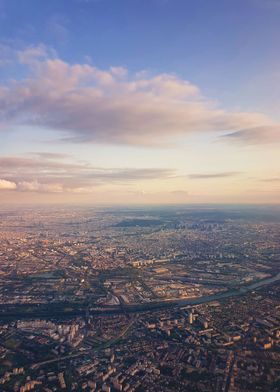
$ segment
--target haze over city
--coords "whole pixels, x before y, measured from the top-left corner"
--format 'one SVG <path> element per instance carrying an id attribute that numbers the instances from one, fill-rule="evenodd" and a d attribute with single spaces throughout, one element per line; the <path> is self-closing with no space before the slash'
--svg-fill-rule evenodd
<path id="1" fill-rule="evenodd" d="M 0 0 L 0 129 L 1 135 L 0 158 L 0 203 L 119 203 L 124 204 L 215 203 L 279 203 L 280 79 L 279 72 L 280 2 L 273 0 L 204 1 L 200 0 L 68 0 L 30 1 Z"/>

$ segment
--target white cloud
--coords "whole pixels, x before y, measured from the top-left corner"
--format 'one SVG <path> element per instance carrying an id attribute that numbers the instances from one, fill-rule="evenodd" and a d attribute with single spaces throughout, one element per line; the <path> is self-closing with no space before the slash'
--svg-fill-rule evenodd
<path id="1" fill-rule="evenodd" d="M 55 183 L 53 184 L 43 184 L 36 181 L 27 182 L 29 181 L 23 181 L 18 183 L 17 188 L 19 191 L 36 192 L 41 192 L 45 193 L 46 192 L 55 193 L 59 193 L 63 192 L 63 185 Z"/>
<path id="2" fill-rule="evenodd" d="M 121 67 L 113 67 L 106 71 L 87 64 L 71 65 L 57 58 L 44 46 L 34 48 L 28 48 L 19 55 L 20 61 L 30 68 L 30 76 L 23 80 L 14 81 L 7 86 L 0 88 L 0 122 L 16 126 L 25 125 L 48 128 L 64 132 L 65 140 L 76 142 L 117 143 L 136 145 L 155 145 L 173 141 L 175 137 L 195 132 L 219 131 L 223 134 L 230 132 L 246 131 L 258 127 L 272 126 L 273 122 L 264 114 L 251 112 L 228 112 L 218 107 L 203 97 L 198 87 L 191 83 L 169 74 L 161 74 L 150 78 L 145 74 L 129 75 L 127 70 Z"/>
<path id="3" fill-rule="evenodd" d="M 17 188 L 17 186 L 15 182 L 12 182 L 4 179 L 0 179 L 0 190 L 13 190 Z"/>
<path id="4" fill-rule="evenodd" d="M 30 46 L 22 50 L 18 51 L 17 55 L 20 63 L 30 65 L 39 60 L 44 60 L 48 57 L 49 53 L 48 49 L 45 45 L 41 44 L 42 45 L 34 46 Z"/>

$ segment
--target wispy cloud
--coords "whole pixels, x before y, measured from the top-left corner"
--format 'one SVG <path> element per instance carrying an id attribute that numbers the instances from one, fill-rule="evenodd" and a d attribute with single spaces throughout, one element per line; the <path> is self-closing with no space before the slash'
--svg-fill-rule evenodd
<path id="1" fill-rule="evenodd" d="M 200 173 L 190 174 L 188 177 L 191 179 L 200 179 L 198 180 L 205 179 L 212 179 L 221 178 L 232 177 L 236 176 L 240 174 L 239 172 L 220 172 L 216 173 Z"/>
<path id="2" fill-rule="evenodd" d="M 41 183 L 36 180 L 32 181 L 19 181 L 16 185 L 16 189 L 19 191 L 33 192 L 48 193 L 60 193 L 64 191 L 64 188 L 62 184 L 58 183 L 52 183 L 48 184 L 44 183 Z"/>
<path id="3" fill-rule="evenodd" d="M 18 54 L 19 61 L 29 69 L 29 77 L 15 81 L 5 86 L 0 87 L 0 123 L 13 126 L 26 125 L 51 129 L 64 133 L 64 141 L 140 145 L 159 145 L 175 141 L 175 137 L 197 132 L 219 131 L 221 134 L 230 133 L 224 140 L 235 139 L 250 142 L 254 130 L 258 129 L 261 140 L 270 141 L 275 138 L 267 137 L 266 129 L 273 126 L 273 122 L 266 116 L 260 113 L 248 112 L 227 112 L 203 97 L 198 86 L 169 74 L 161 74 L 150 77 L 142 73 L 131 75 L 125 68 L 115 67 L 105 70 L 86 64 L 71 65 L 57 58 L 55 52 L 42 46 L 30 47 Z"/>
<path id="4" fill-rule="evenodd" d="M 264 182 L 276 183 L 280 183 L 280 177 L 274 177 L 270 178 L 267 178 L 260 180 Z"/>
<path id="5" fill-rule="evenodd" d="M 50 160 L 59 159 L 71 158 L 71 155 L 69 154 L 60 153 L 44 152 L 30 152 L 29 154 L 32 156 L 39 158 L 48 159 Z"/>
<path id="6" fill-rule="evenodd" d="M 65 43 L 68 39 L 69 35 L 69 31 L 67 26 L 69 23 L 68 19 L 63 15 L 58 14 L 54 15 L 48 20 L 47 25 L 47 32 L 59 43 Z"/>
<path id="7" fill-rule="evenodd" d="M 252 1 L 254 4 L 259 6 L 263 8 L 273 9 L 278 10 L 276 9 L 280 10 L 280 0 L 252 0 Z"/>
<path id="8" fill-rule="evenodd" d="M 0 189 L 7 189 L 20 191 L 39 192 L 72 192 L 77 193 L 90 192 L 100 185 L 127 184 L 143 180 L 150 180 L 171 178 L 175 175 L 174 171 L 168 169 L 150 168 L 107 168 L 95 167 L 89 164 L 83 164 L 61 161 L 65 157 L 58 154 L 46 154 L 38 153 L 37 156 L 33 153 L 36 157 L 29 158 L 21 157 L 6 157 L 0 158 Z"/>
<path id="9" fill-rule="evenodd" d="M 263 126 L 255 127 L 248 129 L 243 129 L 223 136 L 223 138 L 230 140 L 234 142 L 244 143 L 251 144 L 262 144 L 280 142 L 280 125 L 273 125 L 269 126 Z"/>

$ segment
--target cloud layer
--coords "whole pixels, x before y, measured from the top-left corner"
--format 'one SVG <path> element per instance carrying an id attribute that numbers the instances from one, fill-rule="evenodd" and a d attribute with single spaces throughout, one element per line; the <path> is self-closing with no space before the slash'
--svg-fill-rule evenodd
<path id="1" fill-rule="evenodd" d="M 206 179 L 213 179 L 222 178 L 233 177 L 238 175 L 241 173 L 235 172 L 220 172 L 216 173 L 200 173 L 190 174 L 188 177 L 191 179 L 199 179 L 197 180 Z"/>
<path id="2" fill-rule="evenodd" d="M 3 130 L 10 126 L 29 125 L 63 132 L 65 140 L 73 142 L 85 142 L 139 145 L 157 145 L 173 142 L 177 137 L 194 132 L 218 131 L 222 134 L 229 133 L 234 138 L 241 139 L 246 142 L 255 138 L 266 140 L 267 129 L 274 127 L 276 131 L 269 137 L 269 141 L 279 140 L 279 133 L 271 120 L 261 113 L 229 112 L 221 109 L 203 97 L 198 87 L 171 74 L 161 74 L 151 77 L 144 72 L 132 76 L 123 67 L 112 67 L 105 71 L 87 64 L 69 64 L 59 59 L 53 51 L 47 51 L 44 46 L 28 48 L 18 53 L 18 60 L 23 67 L 27 67 L 28 77 L 0 86 L 0 123 Z"/>
<path id="3" fill-rule="evenodd" d="M 167 169 L 147 168 L 107 168 L 95 167 L 89 164 L 82 164 L 63 160 L 64 155 L 58 154 L 53 154 L 37 153 L 28 158 L 24 157 L 4 157 L 0 158 L 0 189 L 13 190 L 24 192 L 39 192 L 44 193 L 48 192 L 55 193 L 69 192 L 74 193 L 90 193 L 98 187 L 102 185 L 124 185 L 143 180 L 150 180 L 171 178 L 176 174 L 171 170 Z"/>
<path id="4" fill-rule="evenodd" d="M 225 135 L 224 137 L 234 142 L 244 143 L 251 144 L 262 144 L 278 142 L 280 141 L 280 125 L 273 125 L 271 126 L 261 126 L 249 129 L 244 129 Z"/>

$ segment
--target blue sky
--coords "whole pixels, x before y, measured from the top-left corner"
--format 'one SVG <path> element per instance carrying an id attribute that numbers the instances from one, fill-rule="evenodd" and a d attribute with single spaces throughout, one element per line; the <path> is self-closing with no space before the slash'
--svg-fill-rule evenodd
<path id="1" fill-rule="evenodd" d="M 267 101 L 266 97 L 256 98 L 256 87 L 252 86 L 256 78 L 266 72 L 268 81 L 271 73 L 278 72 L 280 53 L 279 39 L 280 35 L 280 2 L 276 0 L 214 0 L 210 1 L 200 0 L 88 0 L 50 0 L 46 1 L 30 0 L 11 0 L 2 2 L 2 14 L 0 31 L 2 39 L 21 41 L 23 45 L 29 43 L 38 44 L 42 42 L 56 48 L 62 58 L 71 63 L 84 61 L 85 56 L 89 56 L 96 65 L 102 68 L 114 65 L 125 65 L 132 71 L 148 69 L 152 72 L 173 72 L 199 85 L 203 84 L 205 92 L 218 99 L 222 96 L 226 104 L 239 105 L 241 88 L 245 96 L 241 103 L 249 107 L 255 104 L 259 107 Z M 250 90 L 245 93 L 244 84 Z"/>
<path id="2" fill-rule="evenodd" d="M 56 112 L 54 104 L 40 91 L 40 98 L 36 96 L 38 89 L 33 89 L 34 98 L 24 102 L 25 95 L 15 104 L 13 115 L 4 112 L 3 127 L 8 131 L 2 133 L 3 144 L 0 150 L 3 157 L 23 157 L 30 159 L 29 153 L 34 151 L 66 154 L 68 162 L 82 158 L 90 165 L 117 170 L 124 168 L 172 169 L 173 173 L 159 178 L 151 185 L 146 175 L 128 183 L 122 176 L 113 185 L 111 177 L 98 184 L 92 183 L 89 193 L 107 192 L 112 187 L 127 201 L 131 192 L 154 195 L 147 202 L 173 201 L 174 192 L 183 192 L 194 201 L 262 201 L 275 202 L 279 194 L 279 169 L 275 144 L 279 140 L 280 28 L 280 0 L 78 0 L 0 0 L 0 78 L 2 86 L 7 86 L 9 95 L 4 99 L 14 105 L 14 97 L 22 93 L 21 85 L 30 88 L 30 80 L 54 90 L 56 86 L 49 83 L 44 73 L 52 75 L 46 63 L 53 60 L 54 74 L 63 73 L 57 83 L 61 83 L 59 107 Z M 93 91 L 83 91 L 84 81 L 79 79 L 74 86 L 83 97 L 78 106 L 76 117 L 67 122 L 65 108 L 73 104 L 72 90 L 62 88 L 63 83 L 72 82 L 65 77 L 71 72 L 76 74 L 75 64 L 91 66 L 91 70 L 83 68 L 83 76 L 94 73 L 102 93 L 102 100 L 92 96 Z M 3 194 L 4 200 L 10 192 L 23 199 L 23 190 L 39 193 L 43 201 L 50 179 L 35 171 L 22 180 L 6 168 L 0 175 L 3 181 L 12 182 L 14 187 Z M 101 83 L 101 71 L 111 73 L 105 77 L 116 77 L 118 86 Z M 61 193 L 75 189 L 74 180 L 66 187 L 63 179 L 56 178 L 56 185 L 61 184 Z M 272 189 L 264 196 L 259 181 L 271 178 Z M 217 194 L 206 192 L 210 185 L 201 179 L 216 179 Z M 248 179 L 255 179 L 243 195 L 240 188 L 241 174 L 244 182 Z M 271 164 L 265 163 L 262 167 L 257 161 L 260 154 L 271 157 Z M 36 98 L 43 103 L 41 108 L 29 106 Z M 118 74 L 111 67 L 125 70 L 126 76 Z M 192 181 L 196 173 L 204 175 L 199 181 Z M 89 105 L 93 105 L 96 114 L 91 116 Z M 191 117 L 200 113 L 203 121 Z M 118 110 L 115 106 L 117 100 L 123 104 Z M 12 85 L 11 78 L 18 83 L 17 89 Z M 84 182 L 76 193 L 83 193 Z M 225 138 L 228 133 L 234 133 L 233 137 Z M 234 144 L 239 138 L 244 144 Z M 182 85 L 185 89 L 183 98 L 181 91 Z M 162 125 L 158 119 L 164 115 Z M 99 118 L 99 112 L 104 112 L 104 116 Z M 158 141 L 165 144 L 157 147 Z M 223 144 L 220 140 L 230 140 Z"/>

